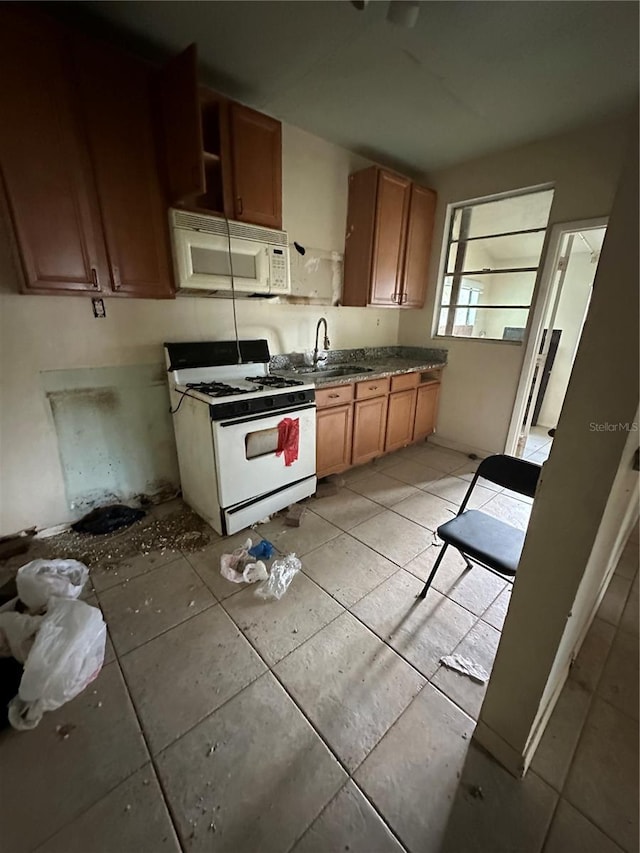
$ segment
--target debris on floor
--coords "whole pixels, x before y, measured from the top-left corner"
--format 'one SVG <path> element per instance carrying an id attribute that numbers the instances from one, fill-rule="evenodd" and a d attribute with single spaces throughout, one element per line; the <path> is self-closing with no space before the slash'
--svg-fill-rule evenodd
<path id="1" fill-rule="evenodd" d="M 189 553 L 201 550 L 207 546 L 215 535 L 209 525 L 186 505 L 174 502 L 153 507 L 146 516 L 129 527 L 108 534 L 96 536 L 78 533 L 68 528 L 46 538 L 38 536 L 30 541 L 27 559 L 47 559 L 58 558 L 75 559 L 92 568 L 99 564 L 102 570 L 116 569 L 125 560 L 153 552 L 180 551 Z M 17 568 L 27 561 L 24 557 L 12 557 L 2 562 L 0 583 L 8 582 L 15 574 Z"/>
<path id="2" fill-rule="evenodd" d="M 74 724 L 66 723 L 68 724 L 58 725 L 56 727 L 56 732 L 59 737 L 63 740 L 67 740 L 72 732 L 76 727 Z"/>
<path id="3" fill-rule="evenodd" d="M 106 639 L 106 626 L 99 609 L 77 600 L 88 577 L 88 567 L 74 560 L 34 560 L 19 569 L 16 579 L 18 598 L 4 605 L 0 614 L 0 657 L 14 657 L 17 664 L 25 664 L 18 684 L 13 681 L 14 692 L 3 703 L 10 725 L 19 730 L 31 729 L 38 725 L 44 712 L 56 709 L 80 693 L 98 674 L 103 664 Z M 26 607 L 28 612 L 19 612 L 18 605 Z"/>
<path id="4" fill-rule="evenodd" d="M 468 791 L 471 796 L 476 799 L 484 800 L 484 793 L 482 787 L 478 785 L 468 785 Z"/>
<path id="5" fill-rule="evenodd" d="M 146 515 L 146 511 L 118 504 L 96 508 L 72 525 L 72 530 L 79 533 L 98 535 L 104 535 L 130 526 L 141 519 Z"/>
<path id="6" fill-rule="evenodd" d="M 489 679 L 489 675 L 483 667 L 467 658 L 459 654 L 453 654 L 440 659 L 440 663 L 446 667 L 470 678 L 474 681 L 480 684 L 486 683 Z"/>
<path id="7" fill-rule="evenodd" d="M 284 519 L 286 525 L 292 527 L 299 527 L 301 524 L 307 509 L 306 507 L 299 504 L 294 504 L 290 506 Z"/>
<path id="8" fill-rule="evenodd" d="M 271 567 L 270 573 L 268 578 L 255 592 L 256 596 L 266 599 L 274 599 L 278 600 L 283 597 L 296 574 L 301 570 L 302 565 L 299 559 L 292 553 L 281 559 L 275 560 Z"/>
<path id="9" fill-rule="evenodd" d="M 51 596 L 55 596 L 73 599 L 78 598 L 88 578 L 89 574 L 87 567 L 81 562 L 74 560 L 44 560 L 40 559 L 31 561 L 19 569 L 16 579 L 18 596 L 31 612 L 37 612 L 43 609 Z"/>
<path id="10" fill-rule="evenodd" d="M 0 561 L 16 555 L 21 554 L 27 551 L 32 540 L 36 532 L 36 527 L 23 530 L 19 533 L 0 538 Z"/>
<path id="11" fill-rule="evenodd" d="M 344 480 L 338 480 L 331 478 L 326 478 L 318 482 L 315 494 L 315 498 L 321 498 L 333 496 L 337 494 L 344 483 Z"/>
<path id="12" fill-rule="evenodd" d="M 273 555 L 275 549 L 272 543 L 265 539 L 263 539 L 257 544 L 249 549 L 249 554 L 256 559 L 264 560 L 265 559 L 270 559 Z"/>

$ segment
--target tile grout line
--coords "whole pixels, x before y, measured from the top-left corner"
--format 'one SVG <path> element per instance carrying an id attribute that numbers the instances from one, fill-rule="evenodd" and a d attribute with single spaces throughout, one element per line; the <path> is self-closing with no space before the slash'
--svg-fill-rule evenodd
<path id="1" fill-rule="evenodd" d="M 177 821 L 175 817 L 154 755 L 151 749 L 149 741 L 136 705 L 130 690 L 129 684 L 117 653 L 115 662 L 117 665 L 136 719 L 149 758 L 149 762 L 153 769 L 168 817 L 173 829 L 179 848 L 182 853 L 186 853 L 178 828 Z"/>
<path id="2" fill-rule="evenodd" d="M 637 721 L 599 695 L 597 691 L 604 675 L 605 670 L 613 652 L 614 645 L 620 630 L 620 622 L 615 626 L 615 632 L 604 662 L 594 686 L 593 690 L 589 691 L 590 695 L 587 710 L 576 745 L 572 753 L 568 768 L 559 791 L 556 805 L 553 816 L 554 820 L 561 801 L 565 801 L 590 823 L 594 826 L 606 837 L 622 850 L 623 848 L 597 823 L 593 820 L 591 816 L 587 815 L 565 795 L 565 790 L 581 744 L 583 740 L 588 721 L 592 711 L 596 698 L 608 705 L 619 713 L 631 720 L 637 725 Z M 543 852 L 549 837 L 553 823 L 552 819 L 545 836 L 541 850 Z M 630 586 L 622 609 L 621 616 L 632 592 Z M 570 666 L 567 681 L 570 678 Z"/>
<path id="3" fill-rule="evenodd" d="M 339 605 L 343 607 L 343 612 L 338 614 L 315 632 L 302 643 L 274 664 L 270 665 L 257 647 L 235 622 L 231 614 L 227 614 L 234 623 L 241 634 L 257 655 L 267 667 L 266 672 L 262 673 L 258 678 L 270 673 L 307 722 L 313 731 L 346 774 L 348 778 L 335 794 L 325 805 L 305 828 L 301 835 L 296 838 L 292 846 L 288 850 L 289 853 L 307 831 L 315 822 L 319 818 L 322 813 L 342 790 L 350 779 L 357 786 L 357 782 L 353 778 L 354 775 L 368 756 L 397 722 L 411 704 L 416 697 L 414 696 L 407 705 L 400 713 L 389 727 L 354 770 L 351 772 L 345 763 L 335 751 L 323 734 L 319 730 L 284 683 L 280 677 L 274 670 L 282 661 L 306 644 L 310 640 L 327 627 L 345 614 L 350 612 L 343 605 Z M 369 798 L 364 791 L 361 791 L 374 810 L 378 814 L 393 836 L 400 844 L 403 850 L 409 850 L 400 839 L 387 820 L 378 809 L 376 805 Z M 243 688 L 239 691 L 223 704 L 225 704 L 247 688 Z M 206 719 L 212 714 L 208 714 L 204 719 Z M 375 633 L 368 629 L 376 637 Z M 361 790 L 359 785 L 357 789 Z M 314 583 L 313 579 L 309 579 Z M 220 709 L 216 709 L 213 713 Z"/>

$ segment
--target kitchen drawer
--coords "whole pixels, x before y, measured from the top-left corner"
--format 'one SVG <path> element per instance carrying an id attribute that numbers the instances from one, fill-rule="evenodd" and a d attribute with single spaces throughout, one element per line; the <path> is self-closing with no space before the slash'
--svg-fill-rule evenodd
<path id="1" fill-rule="evenodd" d="M 376 397 L 387 394 L 390 386 L 390 380 L 388 377 L 380 379 L 373 379 L 356 383 L 356 400 L 364 399 Z"/>
<path id="2" fill-rule="evenodd" d="M 353 384 L 346 384 L 344 385 L 327 388 L 317 389 L 315 394 L 316 404 L 317 408 L 323 408 L 342 404 L 350 402 L 353 398 L 354 394 L 354 388 Z"/>
<path id="3" fill-rule="evenodd" d="M 419 373 L 415 372 L 391 377 L 391 392 L 397 392 L 411 389 L 418 386 L 419 380 Z"/>

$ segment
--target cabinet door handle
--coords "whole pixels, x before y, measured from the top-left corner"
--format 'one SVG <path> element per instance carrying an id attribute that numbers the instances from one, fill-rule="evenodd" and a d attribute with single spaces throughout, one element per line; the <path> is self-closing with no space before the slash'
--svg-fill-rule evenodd
<path id="1" fill-rule="evenodd" d="M 243 212 L 243 205 L 242 198 L 238 196 L 237 201 L 237 212 L 240 216 Z"/>
<path id="2" fill-rule="evenodd" d="M 405 291 L 401 296 L 401 304 L 404 304 L 407 300 L 407 294 Z"/>
<path id="3" fill-rule="evenodd" d="M 394 292 L 391 297 L 393 302 L 398 302 L 398 294 L 395 292 Z"/>
<path id="4" fill-rule="evenodd" d="M 336 399 L 340 397 L 340 394 L 335 394 L 329 394 L 328 397 L 330 399 Z"/>
<path id="5" fill-rule="evenodd" d="M 112 266 L 113 289 L 118 291 L 121 287 L 121 283 L 119 271 L 119 267 L 116 266 Z"/>
<path id="6" fill-rule="evenodd" d="M 378 388 L 378 386 L 369 386 L 368 390 L 377 390 Z"/>
<path id="7" fill-rule="evenodd" d="M 99 282 L 98 277 L 97 270 L 94 266 L 91 269 L 91 274 L 93 286 L 96 289 L 100 288 L 99 287 Z"/>

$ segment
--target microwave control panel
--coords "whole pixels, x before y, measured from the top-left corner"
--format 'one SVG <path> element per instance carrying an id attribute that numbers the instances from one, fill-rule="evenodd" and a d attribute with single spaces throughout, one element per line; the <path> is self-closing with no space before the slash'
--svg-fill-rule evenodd
<path id="1" fill-rule="evenodd" d="M 289 288 L 288 281 L 288 249 L 276 247 L 269 247 L 270 286 L 272 290 L 284 292 L 288 292 Z"/>

